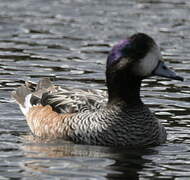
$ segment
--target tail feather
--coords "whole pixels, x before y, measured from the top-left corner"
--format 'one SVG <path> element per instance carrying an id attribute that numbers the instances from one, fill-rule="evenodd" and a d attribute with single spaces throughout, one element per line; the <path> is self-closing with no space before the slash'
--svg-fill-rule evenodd
<path id="1" fill-rule="evenodd" d="M 47 89 L 54 88 L 54 86 L 51 82 L 49 78 L 45 78 L 41 79 L 38 83 L 36 87 L 36 91 L 42 90 L 43 89 Z"/>
<path id="2" fill-rule="evenodd" d="M 26 86 L 23 85 L 19 87 L 14 91 L 13 91 L 11 95 L 12 95 L 12 97 L 16 100 L 18 104 L 23 106 L 24 108 L 25 100 L 26 96 L 30 94 L 31 94 L 31 90 Z"/>
<path id="3" fill-rule="evenodd" d="M 25 85 L 23 85 L 17 88 L 16 90 L 12 92 L 12 96 L 16 101 L 19 105 L 21 110 L 22 110 L 23 114 L 26 115 L 30 108 L 31 107 L 34 105 L 40 104 L 41 103 L 41 99 L 42 95 L 46 92 L 53 91 L 55 91 L 57 87 L 52 84 L 49 78 L 44 78 L 37 83 L 37 84 L 30 82 L 25 82 Z"/>

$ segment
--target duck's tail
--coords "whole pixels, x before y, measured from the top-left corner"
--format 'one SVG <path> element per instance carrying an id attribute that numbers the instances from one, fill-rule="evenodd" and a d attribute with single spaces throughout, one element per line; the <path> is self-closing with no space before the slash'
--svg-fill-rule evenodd
<path id="1" fill-rule="evenodd" d="M 23 85 L 19 87 L 14 91 L 12 92 L 12 96 L 16 101 L 24 115 L 26 116 L 30 108 L 35 105 L 39 105 L 41 104 L 41 100 L 42 94 L 46 92 L 51 91 L 56 88 L 54 87 L 49 78 L 44 78 L 37 83 L 37 84 L 30 82 L 26 82 L 25 85 Z"/>

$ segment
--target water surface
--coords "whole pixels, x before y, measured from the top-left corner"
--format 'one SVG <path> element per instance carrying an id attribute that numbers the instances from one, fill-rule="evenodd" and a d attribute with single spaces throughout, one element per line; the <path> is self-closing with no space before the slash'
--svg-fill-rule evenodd
<path id="1" fill-rule="evenodd" d="M 86 0 L 13 0 L 0 1 L 0 121 L 0 179 L 79 179 L 83 180 L 106 179 L 190 179 L 190 112 L 189 108 L 190 92 L 189 84 L 190 80 L 190 55 L 189 51 L 190 45 L 190 22 L 189 18 L 190 8 L 190 0 L 135 0 L 116 0 L 96 0 L 92 1 Z M 31 136 L 25 120 L 18 107 L 10 97 L 10 92 L 27 80 L 37 81 L 43 77 L 50 77 L 57 84 L 67 87 L 80 87 L 92 89 L 101 89 L 106 90 L 104 76 L 106 56 L 112 45 L 135 32 L 144 32 L 155 38 L 161 48 L 163 56 L 167 64 L 185 78 L 185 82 L 180 82 L 156 77 L 144 80 L 141 94 L 145 103 L 150 107 L 165 126 L 168 133 L 168 141 L 164 145 L 148 149 L 131 150 L 96 146 L 79 145 L 63 141 L 42 141 Z"/>

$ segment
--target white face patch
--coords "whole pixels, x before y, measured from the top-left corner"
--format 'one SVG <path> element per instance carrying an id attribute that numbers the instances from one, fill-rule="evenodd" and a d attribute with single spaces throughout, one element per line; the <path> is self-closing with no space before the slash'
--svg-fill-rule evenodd
<path id="1" fill-rule="evenodd" d="M 138 75 L 143 76 L 147 76 L 151 74 L 154 69 L 155 69 L 157 65 L 159 60 L 161 59 L 161 55 L 160 50 L 156 44 L 155 46 L 153 46 L 146 56 L 142 59 L 140 59 L 137 65 L 137 67 L 135 67 L 135 73 Z"/>

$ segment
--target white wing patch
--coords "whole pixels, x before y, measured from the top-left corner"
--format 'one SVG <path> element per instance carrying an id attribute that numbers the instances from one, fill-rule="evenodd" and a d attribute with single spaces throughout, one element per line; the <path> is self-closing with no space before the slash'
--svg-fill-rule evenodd
<path id="1" fill-rule="evenodd" d="M 30 100 L 32 96 L 32 94 L 30 94 L 26 96 L 25 99 L 24 106 L 19 104 L 19 106 L 23 114 L 26 116 L 29 111 L 29 110 L 32 106 L 30 102 Z"/>

